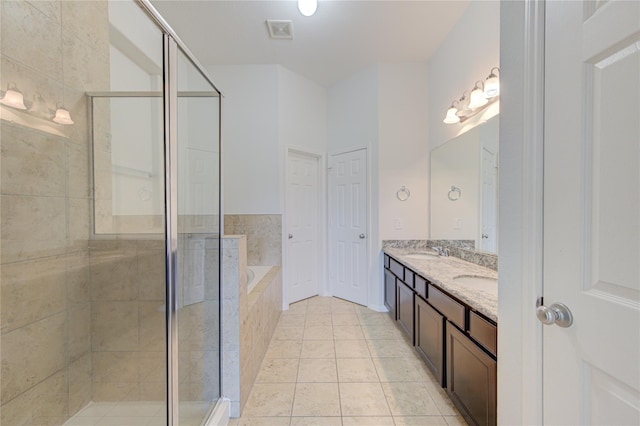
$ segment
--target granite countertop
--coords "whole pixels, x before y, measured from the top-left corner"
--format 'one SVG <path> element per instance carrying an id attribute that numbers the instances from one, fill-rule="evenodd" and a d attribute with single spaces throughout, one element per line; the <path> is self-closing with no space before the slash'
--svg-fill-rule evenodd
<path id="1" fill-rule="evenodd" d="M 441 256 L 430 259 L 416 259 L 405 257 L 409 254 L 420 252 L 438 254 L 430 250 L 386 247 L 383 251 L 410 269 L 427 279 L 433 284 L 462 301 L 474 309 L 497 323 L 498 319 L 498 284 L 494 287 L 466 285 L 455 281 L 454 277 L 462 275 L 493 278 L 498 278 L 497 271 L 470 263 L 451 256 Z"/>

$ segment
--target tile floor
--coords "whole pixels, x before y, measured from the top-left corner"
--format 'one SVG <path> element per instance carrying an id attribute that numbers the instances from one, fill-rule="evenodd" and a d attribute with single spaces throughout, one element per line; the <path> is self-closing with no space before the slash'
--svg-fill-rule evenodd
<path id="1" fill-rule="evenodd" d="M 364 307 L 336 298 L 315 297 L 292 305 L 282 315 L 241 418 L 229 421 L 231 426 L 256 426 L 371 425 L 467 425 L 463 419 L 402 333 L 386 313 L 376 313 Z"/>

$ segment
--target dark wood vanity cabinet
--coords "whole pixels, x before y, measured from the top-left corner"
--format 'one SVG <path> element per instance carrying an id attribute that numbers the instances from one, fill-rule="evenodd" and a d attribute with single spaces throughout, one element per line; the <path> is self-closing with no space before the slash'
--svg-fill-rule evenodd
<path id="1" fill-rule="evenodd" d="M 415 345 L 416 349 L 422 356 L 428 367 L 443 387 L 445 386 L 444 341 L 445 317 L 435 310 L 425 301 L 419 297 L 415 297 Z"/>
<path id="2" fill-rule="evenodd" d="M 388 310 L 394 320 L 396 319 L 396 291 L 396 277 L 387 269 L 385 269 L 384 284 L 385 295 L 384 299 L 384 303 Z"/>
<path id="3" fill-rule="evenodd" d="M 496 425 L 497 364 L 495 359 L 489 355 L 478 346 L 467 336 L 451 323 L 447 322 L 446 327 L 446 370 L 447 384 L 446 391 L 454 403 L 458 407 L 468 423 L 474 425 Z"/>
<path id="4" fill-rule="evenodd" d="M 406 285 L 404 282 L 398 281 L 397 284 L 397 318 L 398 322 L 401 327 L 409 337 L 413 345 L 414 331 L 414 296 L 413 289 Z"/>
<path id="5" fill-rule="evenodd" d="M 401 329 L 407 333 L 428 367 L 432 372 L 470 425 L 496 425 L 497 365 L 497 325 L 441 288 L 437 287 L 414 271 L 385 254 L 384 259 L 385 304 Z"/>

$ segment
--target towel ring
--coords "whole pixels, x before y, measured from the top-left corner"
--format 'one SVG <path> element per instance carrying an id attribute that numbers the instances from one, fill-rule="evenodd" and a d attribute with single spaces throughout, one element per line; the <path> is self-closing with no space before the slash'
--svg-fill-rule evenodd
<path id="1" fill-rule="evenodd" d="M 401 201 L 406 201 L 410 196 L 410 191 L 404 186 L 402 186 L 396 193 L 396 197 Z"/>
<path id="2" fill-rule="evenodd" d="M 455 186 L 451 186 L 451 188 L 449 192 L 448 193 L 448 199 L 452 201 L 457 201 L 461 196 L 461 189 Z"/>

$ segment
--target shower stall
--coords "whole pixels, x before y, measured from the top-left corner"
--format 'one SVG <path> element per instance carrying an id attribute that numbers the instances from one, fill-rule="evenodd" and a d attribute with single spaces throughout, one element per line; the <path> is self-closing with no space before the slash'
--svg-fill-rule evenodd
<path id="1" fill-rule="evenodd" d="M 147 0 L 49 1 L 2 1 L 1 6 L 0 140 L 1 144 L 0 358 L 1 362 L 0 425 L 203 425 L 221 407 L 220 340 L 220 129 L 221 95 L 200 65 Z"/>

